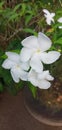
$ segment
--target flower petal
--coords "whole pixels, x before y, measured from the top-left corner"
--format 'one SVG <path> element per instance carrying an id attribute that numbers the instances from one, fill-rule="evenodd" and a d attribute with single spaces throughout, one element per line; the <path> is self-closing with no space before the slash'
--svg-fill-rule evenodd
<path id="1" fill-rule="evenodd" d="M 51 25 L 51 21 L 50 18 L 47 18 L 46 21 L 48 25 Z"/>
<path id="2" fill-rule="evenodd" d="M 37 73 L 33 70 L 31 69 L 29 73 L 28 74 L 28 81 L 30 81 L 34 86 L 38 86 Z"/>
<path id="3" fill-rule="evenodd" d="M 38 82 L 38 87 L 41 89 L 48 89 L 51 85 L 51 83 L 46 80 L 42 80 Z"/>
<path id="4" fill-rule="evenodd" d="M 43 9 L 43 12 L 47 14 L 48 15 L 50 15 L 50 13 L 47 9 Z"/>
<path id="5" fill-rule="evenodd" d="M 38 79 L 43 80 L 41 79 L 45 79 L 51 81 L 55 79 L 50 75 L 49 70 L 45 71 L 41 71 L 43 72 L 38 74 Z"/>
<path id="6" fill-rule="evenodd" d="M 62 26 L 59 26 L 59 29 L 62 29 Z"/>
<path id="7" fill-rule="evenodd" d="M 20 68 L 16 66 L 14 66 L 10 69 L 12 70 L 10 71 L 13 79 L 16 83 L 20 81 Z"/>
<path id="8" fill-rule="evenodd" d="M 37 54 L 33 54 L 35 55 L 31 58 L 30 63 L 30 65 L 32 68 L 33 69 L 37 72 L 40 72 L 38 73 L 42 72 L 43 68 L 43 66 L 38 55 Z"/>
<path id="9" fill-rule="evenodd" d="M 35 36 L 30 36 L 26 38 L 20 43 L 23 45 L 23 46 L 31 49 L 36 48 L 38 48 L 38 44 L 37 37 Z"/>
<path id="10" fill-rule="evenodd" d="M 51 13 L 51 17 L 54 17 L 55 15 L 55 13 Z"/>
<path id="11" fill-rule="evenodd" d="M 28 80 L 28 72 L 26 72 L 22 70 L 21 69 L 20 78 L 21 80 L 26 81 Z"/>
<path id="12" fill-rule="evenodd" d="M 12 60 L 7 59 L 3 62 L 2 67 L 6 69 L 10 69 L 14 64 L 14 62 L 10 61 Z"/>
<path id="13" fill-rule="evenodd" d="M 20 60 L 24 62 L 26 62 L 30 59 L 33 52 L 33 50 L 32 49 L 28 49 L 23 47 L 20 54 Z"/>
<path id="14" fill-rule="evenodd" d="M 45 12 L 44 16 L 46 17 L 46 21 L 48 25 L 51 25 L 51 22 L 54 22 L 53 16 L 54 18 L 55 14 L 56 13 L 50 13 L 48 10 L 44 9 L 43 10 L 44 14 Z"/>
<path id="15" fill-rule="evenodd" d="M 38 73 L 38 77 L 41 81 L 41 79 L 46 79 L 46 78 L 49 73 L 48 69 L 47 71 L 42 71 L 42 73 Z"/>
<path id="16" fill-rule="evenodd" d="M 14 81 L 17 83 L 21 80 L 19 78 L 15 73 L 15 72 L 11 70 L 10 73 L 11 71 L 11 75 Z"/>
<path id="17" fill-rule="evenodd" d="M 45 52 L 41 54 L 41 58 L 42 62 L 46 64 L 50 64 L 54 62 L 59 59 L 60 55 L 60 53 L 56 51 L 51 51 L 47 53 Z"/>
<path id="18" fill-rule="evenodd" d="M 21 62 L 21 67 L 22 69 L 27 71 L 29 68 L 30 67 L 29 62 Z"/>
<path id="19" fill-rule="evenodd" d="M 40 88 L 41 89 L 48 89 L 51 85 L 51 83 L 46 80 L 44 75 L 44 78 L 43 76 L 44 79 L 39 79 L 38 76 L 39 73 L 37 73 L 33 70 L 31 69 L 29 73 L 28 74 L 28 81 L 29 81 L 35 86 Z M 44 73 L 49 73 L 49 71 L 48 71 Z"/>
<path id="20" fill-rule="evenodd" d="M 47 74 L 46 80 L 53 81 L 54 80 L 54 76 L 53 78 L 50 74 L 48 76 Z"/>
<path id="21" fill-rule="evenodd" d="M 13 66 L 11 70 L 11 74 L 13 78 L 13 79 L 15 82 L 19 82 L 21 80 L 19 79 L 26 81 L 28 77 L 28 73 L 21 69 L 21 67 L 14 66 L 14 68 Z"/>
<path id="22" fill-rule="evenodd" d="M 19 62 L 20 57 L 19 54 L 18 54 L 14 52 L 6 52 L 6 54 L 10 60 L 15 62 Z"/>
<path id="23" fill-rule="evenodd" d="M 40 32 L 38 34 L 38 39 L 39 47 L 40 47 L 42 52 L 48 50 L 51 46 L 52 43 L 50 39 L 44 34 Z"/>
<path id="24" fill-rule="evenodd" d="M 57 21 L 60 23 L 62 23 L 62 17 L 60 17 Z"/>

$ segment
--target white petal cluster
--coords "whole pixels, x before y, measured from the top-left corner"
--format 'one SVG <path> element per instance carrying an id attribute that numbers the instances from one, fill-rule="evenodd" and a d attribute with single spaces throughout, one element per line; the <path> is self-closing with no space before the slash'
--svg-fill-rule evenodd
<path id="1" fill-rule="evenodd" d="M 40 32 L 38 33 L 38 37 L 34 36 L 30 36 L 24 39 L 22 42 L 23 47 L 21 51 L 20 56 L 22 62 L 28 62 L 29 60 L 30 64 L 30 67 L 35 70 L 35 71 L 39 73 L 43 71 L 43 63 L 46 64 L 50 64 L 54 62 L 60 57 L 60 53 L 56 51 L 52 51 L 46 52 L 51 46 L 52 44 L 51 40 L 44 34 Z"/>
<path id="2" fill-rule="evenodd" d="M 26 81 L 30 81 L 34 86 L 44 89 L 48 89 L 51 85 L 50 81 L 52 81 L 54 79 L 50 74 L 48 70 L 44 70 L 43 63 L 46 64 L 50 64 L 56 61 L 60 57 L 60 53 L 56 51 L 51 51 L 47 52 L 47 50 L 51 47 L 52 43 L 50 39 L 44 34 L 40 32 L 38 33 L 38 37 L 34 36 L 30 36 L 24 39 L 21 43 L 23 46 L 23 48 L 21 50 L 20 54 L 19 54 L 12 52 L 6 52 L 6 55 L 9 57 L 3 62 L 2 67 L 6 69 L 10 69 L 10 73 L 11 73 L 13 79 L 16 83 L 20 81 L 20 79 Z"/>
<path id="3" fill-rule="evenodd" d="M 40 73 L 38 73 L 31 69 L 28 75 L 28 81 L 30 81 L 35 87 L 39 87 L 41 89 L 48 89 L 51 85 L 52 84 L 48 81 L 52 81 L 54 78 L 50 75 L 48 69 L 47 71 L 43 71 Z"/>
<path id="4" fill-rule="evenodd" d="M 20 54 L 20 58 L 22 62 L 29 62 L 31 69 L 28 74 L 28 81 L 30 81 L 33 85 L 38 87 L 41 88 L 46 89 L 50 87 L 51 85 L 52 84 L 48 81 L 52 81 L 54 79 L 49 73 L 49 71 L 43 71 L 43 63 L 46 64 L 50 64 L 54 62 L 59 59 L 60 55 L 60 53 L 56 51 L 52 51 L 46 52 L 51 46 L 52 44 L 51 40 L 44 34 L 40 32 L 38 33 L 38 37 L 34 36 L 30 36 L 24 39 L 22 42 L 23 47 Z"/>
<path id="5" fill-rule="evenodd" d="M 59 23 L 62 23 L 62 18 L 61 16 L 58 20 Z M 60 29 L 62 29 L 62 26 L 59 26 Z"/>
<path id="6" fill-rule="evenodd" d="M 46 23 L 49 25 L 51 25 L 51 22 L 54 22 L 54 19 L 55 13 L 50 13 L 47 9 L 43 9 L 44 15 L 46 19 Z"/>
<path id="7" fill-rule="evenodd" d="M 46 19 L 46 23 L 49 25 L 53 24 L 51 23 L 54 22 L 52 23 L 56 22 L 54 20 L 55 13 L 50 13 L 47 9 L 43 9 L 44 15 Z M 57 22 L 62 23 L 62 17 L 60 17 L 57 21 Z M 62 29 L 62 26 L 58 26 L 59 29 Z"/>
<path id="8" fill-rule="evenodd" d="M 28 76 L 28 73 L 25 71 L 28 70 L 29 66 L 28 63 L 22 63 L 20 60 L 20 55 L 16 53 L 12 52 L 6 52 L 6 55 L 9 57 L 3 62 L 2 67 L 6 69 L 10 69 L 10 72 L 14 81 L 17 83 L 21 80 L 19 79 L 26 81 Z"/>

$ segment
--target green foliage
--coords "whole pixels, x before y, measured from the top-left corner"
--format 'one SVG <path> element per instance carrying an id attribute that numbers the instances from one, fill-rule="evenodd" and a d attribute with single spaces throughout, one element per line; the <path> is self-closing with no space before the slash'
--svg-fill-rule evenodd
<path id="1" fill-rule="evenodd" d="M 55 16 L 55 20 L 61 16 L 62 14 L 62 10 L 61 5 L 59 1 L 52 0 L 48 1 L 50 0 L 43 1 L 45 0 L 39 1 L 41 0 L 36 1 L 38 0 L 34 1 L 36 0 L 28 1 L 30 0 L 22 0 L 22 1 L 17 3 L 13 8 L 9 8 L 8 6 L 4 8 L 5 2 L 5 0 L 2 2 L 0 2 L 0 29 L 1 27 L 0 31 L 3 32 L 7 32 L 5 31 L 8 27 L 10 32 L 10 28 L 12 28 L 11 32 L 12 31 L 16 31 L 17 28 L 18 30 L 17 26 L 22 27 L 22 32 L 23 30 L 25 34 L 26 31 L 27 36 L 29 32 L 30 33 L 34 34 L 34 32 L 42 31 L 44 27 L 46 31 L 47 28 L 46 27 L 45 18 L 44 20 L 42 9 L 45 8 L 51 11 L 52 12 L 56 12 L 57 15 Z M 55 24 L 54 28 L 53 26 L 54 29 L 57 28 L 58 24 Z"/>
<path id="2" fill-rule="evenodd" d="M 0 5 L 0 9 L 2 9 L 2 7 L 4 3 L 5 2 L 1 2 Z"/>
<path id="3" fill-rule="evenodd" d="M 26 32 L 26 33 L 30 33 L 37 36 L 37 34 L 34 30 L 29 28 L 26 28 L 22 30 Z"/>
<path id="4" fill-rule="evenodd" d="M 50 37 L 53 43 L 51 49 L 49 50 L 57 50 L 61 52 L 62 52 L 62 32 L 61 28 L 59 31 L 58 26 L 61 26 L 62 24 L 58 23 L 57 20 L 58 18 L 62 17 L 62 2 L 58 0 L 29 0 L 21 0 L 15 4 L 14 5 L 13 7 L 6 5 L 6 0 L 0 0 L 0 42 L 4 47 L 6 44 L 6 48 L 5 51 L 13 51 L 19 53 L 22 46 L 21 45 L 21 40 L 28 36 L 33 34 L 33 35 L 37 36 L 37 32 L 42 31 Z M 10 74 L 10 71 L 3 69 L 2 66 L 1 67 L 3 61 L 6 57 L 6 55 L 5 55 L 3 50 L 4 49 L 0 50 L 0 91 L 1 93 L 4 89 L 4 85 L 5 85 L 7 90 L 15 94 L 23 87 L 23 83 L 21 80 L 19 84 L 15 84 Z M 46 9 L 50 11 L 51 12 L 55 12 L 56 14 L 57 15 L 53 18 L 55 19 L 55 23 L 51 23 L 53 24 L 50 26 L 47 25 L 43 14 L 43 9 Z M 30 83 L 29 85 L 28 85 L 34 97 L 36 96 L 36 94 L 37 88 L 32 86 Z"/>
<path id="5" fill-rule="evenodd" d="M 54 42 L 57 44 L 62 45 L 62 37 L 61 37 L 56 41 Z"/>
<path id="6" fill-rule="evenodd" d="M 22 90 L 24 86 L 23 87 L 23 82 L 21 81 L 18 83 L 17 84 L 12 81 L 11 83 L 6 86 L 7 91 L 13 95 L 15 95 L 21 90 Z"/>
<path id="7" fill-rule="evenodd" d="M 22 47 L 21 42 L 19 39 L 15 39 L 13 40 L 9 43 L 9 44 L 6 49 L 6 51 L 10 51 L 10 50 L 12 51 L 15 50 L 13 51 L 17 50 L 19 52 Z"/>
<path id="8" fill-rule="evenodd" d="M 3 84 L 0 82 L 0 92 L 3 92 L 4 88 Z"/>

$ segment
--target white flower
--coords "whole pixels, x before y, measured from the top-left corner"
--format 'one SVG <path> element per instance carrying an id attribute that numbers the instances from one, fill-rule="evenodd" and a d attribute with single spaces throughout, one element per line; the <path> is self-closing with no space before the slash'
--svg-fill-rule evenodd
<path id="1" fill-rule="evenodd" d="M 53 81 L 55 79 L 50 75 L 48 70 L 46 71 L 42 71 L 41 73 L 37 73 L 33 70 L 31 69 L 28 75 L 28 81 L 30 81 L 35 87 L 39 87 L 41 89 L 48 89 L 51 85 L 52 84 L 48 81 Z"/>
<path id="2" fill-rule="evenodd" d="M 62 17 L 60 17 L 57 21 L 60 23 L 62 23 Z M 62 29 L 62 26 L 59 26 L 60 29 Z"/>
<path id="3" fill-rule="evenodd" d="M 43 9 L 43 11 L 45 14 L 44 15 L 46 19 L 47 24 L 50 25 L 51 25 L 51 22 L 54 22 L 53 16 L 54 18 L 55 14 L 56 13 L 50 13 L 47 9 Z"/>
<path id="4" fill-rule="evenodd" d="M 34 36 L 30 36 L 26 38 L 22 41 L 22 45 L 24 46 L 21 51 L 20 56 L 21 61 L 25 62 L 30 61 L 30 65 L 32 68 L 33 69 L 37 72 L 42 72 L 43 70 L 43 64 L 41 63 L 50 64 L 54 62 L 59 58 L 60 54 L 59 52 L 55 51 L 50 51 L 47 53 L 48 52 L 44 52 L 46 51 L 50 48 L 52 43 L 50 39 L 44 34 L 40 32 L 38 33 L 38 37 Z"/>
<path id="5" fill-rule="evenodd" d="M 14 81 L 17 83 L 21 80 L 19 79 L 25 80 L 26 82 L 27 78 L 27 73 L 28 72 L 24 71 L 29 69 L 29 65 L 26 63 L 22 63 L 20 60 L 20 55 L 16 53 L 12 52 L 6 52 L 6 55 L 9 57 L 3 62 L 2 67 L 6 69 L 10 69 L 10 72 Z"/>

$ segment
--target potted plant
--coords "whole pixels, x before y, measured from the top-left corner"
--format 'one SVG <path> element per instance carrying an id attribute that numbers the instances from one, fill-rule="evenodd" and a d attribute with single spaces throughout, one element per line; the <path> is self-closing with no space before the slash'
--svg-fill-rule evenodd
<path id="1" fill-rule="evenodd" d="M 20 80 L 27 81 L 27 83 L 25 86 L 25 88 L 29 88 L 29 90 L 28 89 L 25 89 L 25 104 L 30 113 L 37 119 L 40 121 L 48 124 L 49 123 L 52 125 L 62 125 L 62 103 L 62 64 L 61 66 L 62 60 L 62 21 L 62 17 L 58 15 L 56 18 L 56 14 L 48 11 L 47 9 L 44 9 L 42 10 L 43 14 L 43 20 L 45 23 L 45 28 L 43 28 L 42 32 L 36 33 L 35 33 L 36 35 L 29 36 L 25 38 L 25 39 L 21 41 L 22 47 L 22 48 L 19 53 L 12 51 L 5 52 L 5 60 L 2 64 L 2 67 L 5 69 L 9 69 L 12 77 L 15 82 L 18 83 Z M 31 90 L 31 94 L 30 91 L 28 91 Z M 47 118 L 48 116 L 48 120 Z M 54 117 L 54 121 L 53 119 Z"/>

